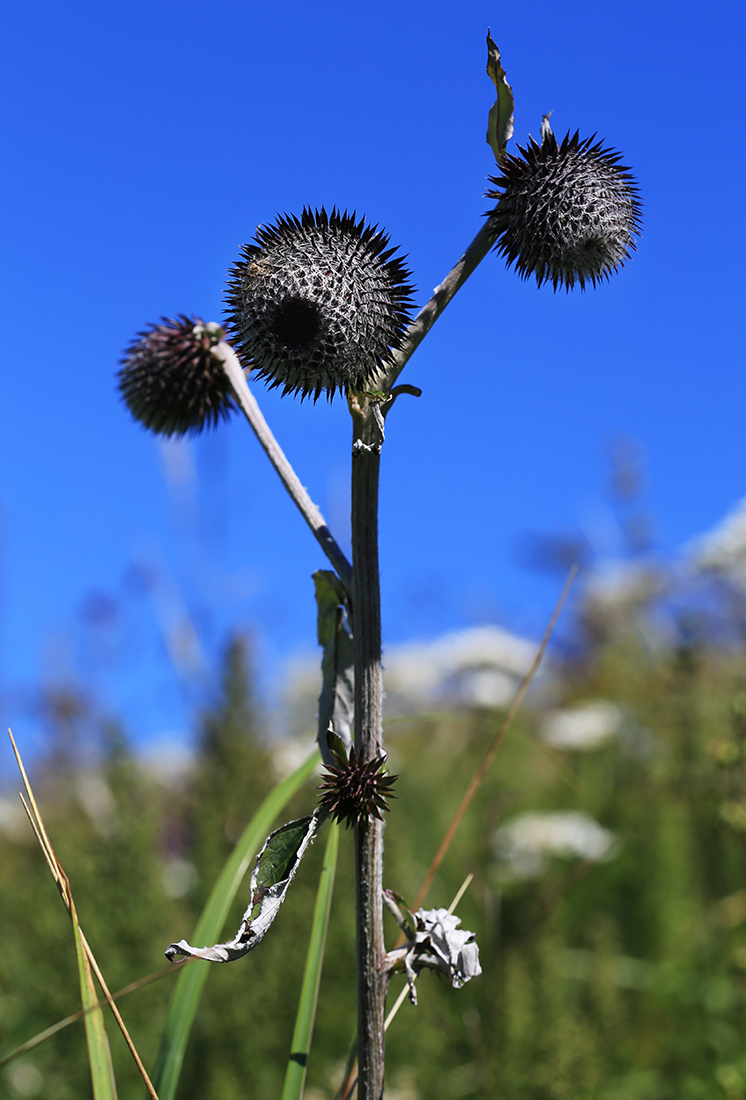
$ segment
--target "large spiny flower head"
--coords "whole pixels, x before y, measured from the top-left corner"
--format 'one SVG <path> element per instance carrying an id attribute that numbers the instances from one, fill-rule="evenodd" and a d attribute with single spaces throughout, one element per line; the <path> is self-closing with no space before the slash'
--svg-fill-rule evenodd
<path id="1" fill-rule="evenodd" d="M 538 287 L 551 280 L 554 290 L 564 285 L 568 291 L 578 282 L 581 288 L 609 278 L 636 248 L 635 238 L 641 231 L 641 206 L 636 182 L 629 169 L 619 164 L 620 154 L 589 138 L 581 142 L 577 132 L 558 143 L 545 120 L 541 146 L 531 138 L 527 148 L 518 147 L 521 156 L 506 155 L 501 163 L 502 175 L 489 179 L 495 189 L 487 192 L 487 197 L 498 199 L 497 206 L 489 214 L 497 236 L 496 248 L 524 279 L 535 275 Z"/>
<path id="2" fill-rule="evenodd" d="M 243 245 L 241 259 L 233 266 L 226 301 L 230 329 L 243 359 L 257 377 L 266 380 L 271 387 L 316 400 L 323 391 L 331 398 L 337 390 L 366 390 L 390 360 L 392 351 L 399 347 L 408 324 L 412 290 L 408 280 L 410 274 L 386 234 L 345 212 L 304 209 L 301 216 L 279 216 L 274 225 L 259 227 L 254 243 Z"/>

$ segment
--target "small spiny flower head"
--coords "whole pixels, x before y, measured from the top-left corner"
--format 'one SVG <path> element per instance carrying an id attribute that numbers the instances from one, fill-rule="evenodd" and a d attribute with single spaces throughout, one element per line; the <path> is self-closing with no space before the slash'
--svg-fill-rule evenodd
<path id="1" fill-rule="evenodd" d="M 319 804 L 339 822 L 345 822 L 346 827 L 355 826 L 372 817 L 382 820 L 382 813 L 389 810 L 386 798 L 394 796 L 390 789 L 399 776 L 384 773 L 385 755 L 378 756 L 363 764 L 359 763 L 354 747 L 351 747 L 348 760 L 342 751 L 332 751 L 337 765 L 326 765 L 323 782 L 318 789 L 324 791 Z"/>
<path id="2" fill-rule="evenodd" d="M 353 215 L 332 210 L 331 215 L 322 210 L 303 209 L 302 216 L 278 216 L 276 224 L 258 228 L 254 243 L 243 245 L 240 260 L 232 267 L 226 300 L 229 326 L 242 356 L 257 378 L 265 379 L 271 387 L 282 387 L 283 395 L 291 393 L 316 400 L 323 391 L 331 400 L 336 390 L 366 390 L 390 360 L 392 350 L 398 349 L 409 322 L 412 288 L 408 281 L 410 274 L 401 257 L 397 257 L 386 234 Z"/>
<path id="3" fill-rule="evenodd" d="M 118 376 L 120 392 L 132 415 L 148 429 L 166 436 L 200 432 L 204 426 L 215 426 L 220 419 L 226 419 L 235 407 L 230 383 L 221 363 L 212 350 L 224 336 L 224 328 L 213 322 L 205 324 L 199 318 L 181 315 L 176 319 L 162 318 L 162 322 L 140 333 L 124 354 Z"/>
<path id="4" fill-rule="evenodd" d="M 619 164 L 621 154 L 595 143 L 593 137 L 580 142 L 578 133 L 568 136 L 559 144 L 548 125 L 544 126 L 541 146 L 531 138 L 528 148 L 518 147 L 521 156 L 507 155 L 501 163 L 502 175 L 489 179 L 494 188 L 486 195 L 499 201 L 489 215 L 496 234 L 496 248 L 524 279 L 535 275 L 538 287 L 551 280 L 554 290 L 564 285 L 568 291 L 577 281 L 581 288 L 609 278 L 636 248 L 635 238 L 641 231 L 641 206 L 637 185 L 629 169 Z"/>

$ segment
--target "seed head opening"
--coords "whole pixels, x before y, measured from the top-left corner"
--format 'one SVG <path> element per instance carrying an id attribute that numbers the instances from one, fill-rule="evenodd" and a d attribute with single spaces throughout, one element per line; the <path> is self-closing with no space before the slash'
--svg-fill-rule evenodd
<path id="1" fill-rule="evenodd" d="M 239 261 L 232 267 L 226 301 L 229 327 L 244 361 L 252 367 L 253 375 L 284 391 L 317 400 L 323 391 L 331 398 L 336 391 L 363 390 L 369 386 L 390 360 L 392 351 L 399 347 L 410 320 L 411 296 L 410 273 L 401 257 L 397 257 L 385 233 L 350 214 L 305 208 L 301 216 L 278 216 L 276 224 L 258 228 L 254 243 L 243 245 Z"/>
<path id="2" fill-rule="evenodd" d="M 636 180 L 627 167 L 619 164 L 621 154 L 604 147 L 592 137 L 581 142 L 578 133 L 564 138 L 560 145 L 547 125 L 541 146 L 531 138 L 528 148 L 518 147 L 520 156 L 508 155 L 501 165 L 502 175 L 489 178 L 494 187 L 486 195 L 499 201 L 489 215 L 496 234 L 496 248 L 524 279 L 535 275 L 538 287 L 551 280 L 554 290 L 564 285 L 568 291 L 578 282 L 581 288 L 609 278 L 635 250 L 642 223 L 641 206 Z"/>
<path id="3" fill-rule="evenodd" d="M 230 383 L 220 361 L 212 354 L 212 350 L 224 336 L 224 329 L 215 322 L 205 324 L 199 318 L 181 315 L 176 319 L 162 318 L 162 322 L 138 334 L 123 357 L 118 377 L 120 392 L 132 415 L 148 429 L 167 436 L 199 433 L 206 426 L 213 426 L 230 415 L 235 407 Z"/>
<path id="4" fill-rule="evenodd" d="M 282 300 L 275 310 L 273 333 L 279 343 L 295 352 L 311 345 L 318 334 L 321 322 L 318 304 L 296 297 L 289 297 Z"/>

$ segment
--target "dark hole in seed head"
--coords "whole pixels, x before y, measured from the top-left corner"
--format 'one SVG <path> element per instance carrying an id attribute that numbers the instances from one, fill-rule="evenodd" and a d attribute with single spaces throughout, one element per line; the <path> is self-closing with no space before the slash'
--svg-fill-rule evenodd
<path id="1" fill-rule="evenodd" d="M 275 314 L 273 327 L 274 333 L 280 343 L 291 349 L 301 349 L 309 345 L 314 339 L 318 332 L 320 324 L 318 307 L 315 303 L 296 297 L 287 297 L 277 307 Z"/>

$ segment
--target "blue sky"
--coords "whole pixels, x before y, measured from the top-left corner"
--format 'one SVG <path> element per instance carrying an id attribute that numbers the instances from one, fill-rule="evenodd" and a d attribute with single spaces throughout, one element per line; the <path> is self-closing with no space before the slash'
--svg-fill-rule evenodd
<path id="1" fill-rule="evenodd" d="M 38 687 L 78 681 L 140 741 L 187 728 L 202 676 L 195 649 L 175 673 L 159 626 L 187 608 L 208 672 L 230 629 L 251 630 L 261 683 L 277 683 L 284 660 L 314 643 L 313 571 L 325 563 L 244 422 L 238 420 L 179 448 L 165 448 L 131 421 L 114 390 L 115 364 L 134 333 L 153 320 L 182 311 L 219 319 L 227 269 L 258 224 L 308 205 L 349 208 L 384 226 L 410 259 L 420 306 L 479 229 L 493 156 L 483 137 L 494 90 L 485 73 L 487 27 L 499 45 L 516 100 L 516 139 L 523 143 L 550 109 L 555 133 L 597 134 L 622 152 L 640 181 L 646 227 L 635 261 L 597 291 L 556 294 L 523 282 L 490 255 L 444 314 L 401 378 L 424 388 L 422 399 L 402 398 L 389 419 L 383 463 L 381 541 L 385 636 L 394 642 L 489 620 L 528 634 L 539 634 L 560 582 L 525 569 L 518 548 L 528 532 L 591 532 L 605 553 L 607 450 L 619 436 L 637 440 L 647 465 L 643 506 L 655 520 L 655 551 L 664 558 L 719 520 L 745 492 L 743 321 L 743 8 L 740 4 L 540 2 L 512 6 L 464 3 L 176 3 L 131 1 L 125 5 L 29 3 L 9 11 L 4 26 L 1 198 L 3 347 L 0 512 L 2 531 L 0 686 L 5 721 L 31 733 L 38 719 L 33 703 Z M 348 524 L 349 417 L 343 404 L 301 404 L 258 387 L 257 396 L 281 443 L 344 543 Z"/>

